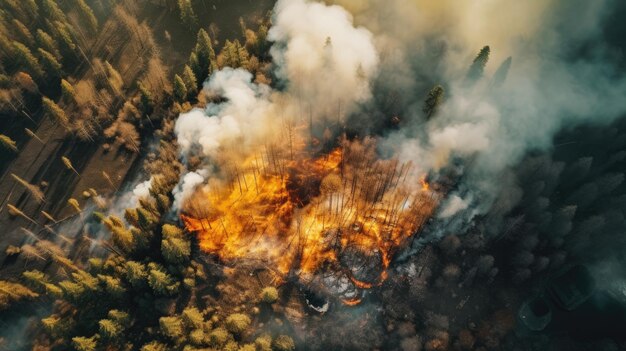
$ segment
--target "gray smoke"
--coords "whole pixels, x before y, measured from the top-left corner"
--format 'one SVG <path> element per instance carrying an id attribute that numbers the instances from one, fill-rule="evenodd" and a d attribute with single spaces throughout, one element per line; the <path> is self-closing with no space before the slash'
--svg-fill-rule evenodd
<path id="1" fill-rule="evenodd" d="M 463 231 L 458 225 L 467 223 L 473 216 L 490 211 L 495 196 L 503 186 L 515 188 L 515 181 L 505 181 L 505 170 L 517 164 L 529 150 L 550 150 L 555 132 L 584 123 L 609 123 L 626 112 L 626 105 L 622 97 L 626 91 L 626 81 L 618 77 L 612 54 L 601 39 L 603 21 L 612 8 L 613 1 L 562 1 L 556 0 L 536 2 L 500 1 L 417 1 L 395 0 L 382 2 L 366 0 L 334 0 L 354 13 L 356 22 L 372 31 L 381 57 L 379 87 L 400 93 L 405 108 L 401 111 L 404 127 L 386 136 L 382 148 L 414 162 L 426 171 L 436 171 L 450 164 L 453 159 L 464 160 L 463 178 L 457 192 L 442 207 L 441 217 L 450 219 L 453 215 L 466 218 L 448 221 L 455 224 L 443 232 Z M 442 84 L 446 89 L 447 100 L 437 116 L 427 122 L 420 111 L 422 99 L 433 84 Z M 483 78 L 474 84 L 468 84 L 466 74 L 475 54 L 485 45 L 491 45 L 491 54 Z M 498 67 L 509 57 L 513 58 L 507 78 L 502 82 L 504 69 L 497 75 Z"/>

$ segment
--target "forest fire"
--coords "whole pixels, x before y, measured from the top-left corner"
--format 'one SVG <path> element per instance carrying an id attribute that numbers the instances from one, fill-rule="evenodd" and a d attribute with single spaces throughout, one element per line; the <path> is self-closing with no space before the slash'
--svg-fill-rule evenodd
<path id="1" fill-rule="evenodd" d="M 189 231 L 198 233 L 201 250 L 214 254 L 227 263 L 239 260 L 252 260 L 273 270 L 282 278 L 295 275 L 302 281 L 312 280 L 320 270 L 334 270 L 347 276 L 356 288 L 369 289 L 383 282 L 393 254 L 417 232 L 434 211 L 440 195 L 431 190 L 424 175 L 416 175 L 411 164 L 402 164 L 396 160 L 378 160 L 373 139 L 361 141 L 344 141 L 330 152 L 316 152 L 317 156 L 311 157 L 312 152 L 304 146 L 298 147 L 277 145 L 264 147 L 262 152 L 248 157 L 236 167 L 232 162 L 221 161 L 220 166 L 222 176 L 197 189 L 193 196 L 185 203 L 181 217 Z M 358 299 L 345 299 L 346 304 L 356 304 Z"/>

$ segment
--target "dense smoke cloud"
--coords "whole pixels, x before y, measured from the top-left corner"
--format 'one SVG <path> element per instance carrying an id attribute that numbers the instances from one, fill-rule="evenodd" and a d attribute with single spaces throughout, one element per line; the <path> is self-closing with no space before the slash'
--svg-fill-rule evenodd
<path id="1" fill-rule="evenodd" d="M 212 164 L 226 148 L 231 158 L 250 155 L 250 151 L 277 138 L 285 138 L 286 126 L 308 124 L 311 117 L 317 120 L 328 118 L 336 119 L 350 112 L 356 103 L 366 100 L 371 95 L 369 83 L 376 71 L 378 60 L 371 33 L 363 28 L 355 28 L 352 23 L 352 16 L 339 6 L 328 6 L 318 3 L 299 0 L 295 1 L 280 1 L 276 4 L 274 24 L 269 33 L 269 39 L 274 42 L 271 52 L 276 66 L 275 74 L 286 87 L 283 91 L 275 91 L 266 85 L 253 83 L 253 75 L 242 69 L 226 68 L 215 73 L 204 85 L 204 90 L 208 95 L 224 97 L 226 102 L 210 103 L 204 110 L 196 109 L 182 114 L 177 121 L 175 130 L 183 157 L 199 156 L 206 161 L 205 170 L 185 174 L 176 190 L 176 207 L 193 192 L 194 188 L 213 173 Z"/>
<path id="2" fill-rule="evenodd" d="M 412 1 L 397 0 L 382 2 L 363 0 L 336 0 L 355 15 L 356 22 L 367 26 L 374 34 L 377 47 L 381 54 L 379 85 L 386 91 L 400 92 L 403 105 L 401 114 L 406 123 L 400 130 L 387 135 L 384 145 L 405 159 L 435 170 L 447 164 L 450 156 L 461 157 L 472 155 L 472 167 L 464 170 L 465 176 L 457 194 L 443 210 L 442 217 L 448 217 L 459 197 L 471 197 L 477 202 L 467 208 L 470 214 L 484 213 L 489 210 L 506 168 L 514 166 L 529 150 L 546 150 L 551 148 L 553 135 L 563 128 L 582 123 L 607 123 L 623 114 L 626 109 L 621 97 L 626 91 L 626 82 L 618 77 L 611 53 L 600 39 L 603 20 L 610 11 L 612 1 L 585 2 L 581 1 L 504 2 Z M 442 84 L 446 89 L 447 101 L 436 118 L 426 122 L 420 111 L 420 100 L 434 84 Z M 491 45 L 491 55 L 483 78 L 474 84 L 468 84 L 467 72 L 473 58 L 483 45 Z M 496 72 L 510 55 L 513 59 L 507 79 L 501 84 L 506 68 Z M 509 181 L 505 186 L 514 187 Z"/>
<path id="3" fill-rule="evenodd" d="M 449 222 L 459 224 L 489 210 L 502 183 L 503 171 L 513 166 L 530 150 L 545 150 L 551 147 L 553 135 L 564 127 L 584 122 L 609 122 L 625 111 L 619 98 L 626 90 L 625 80 L 617 79 L 608 52 L 596 38 L 601 34 L 601 24 L 611 1 L 577 2 L 577 20 L 569 16 L 571 3 L 556 0 L 533 3 L 479 1 L 470 3 L 392 0 L 388 2 L 361 0 L 337 0 L 335 5 L 299 0 L 277 2 L 269 38 L 275 42 L 271 51 L 276 66 L 275 73 L 286 89 L 279 92 L 252 82 L 252 76 L 244 71 L 228 69 L 215 73 L 205 85 L 206 91 L 226 97 L 227 101 L 180 115 L 176 128 L 183 155 L 197 149 L 203 157 L 214 159 L 222 148 L 235 145 L 244 152 L 270 138 L 280 137 L 287 119 L 296 118 L 302 123 L 310 114 L 317 118 L 329 118 L 334 114 L 351 115 L 362 126 L 380 125 L 375 119 L 381 116 L 376 95 L 391 91 L 400 95 L 397 109 L 403 122 L 398 130 L 385 134 L 380 149 L 404 161 L 412 161 L 419 171 L 436 173 L 458 158 L 473 166 L 462 168 L 463 178 L 439 217 L 448 219 L 460 211 L 467 218 Z M 438 82 L 446 88 L 446 101 L 435 118 L 427 121 L 421 112 L 421 104 L 428 89 Z M 490 60 L 481 79 L 468 83 L 467 72 L 475 53 L 484 45 L 491 45 Z M 195 174 L 193 185 L 199 184 L 199 177 L 207 178 L 209 171 L 202 175 Z M 181 184 L 178 197 L 184 199 L 187 193 Z M 513 188 L 516 182 L 513 178 L 505 183 Z"/>

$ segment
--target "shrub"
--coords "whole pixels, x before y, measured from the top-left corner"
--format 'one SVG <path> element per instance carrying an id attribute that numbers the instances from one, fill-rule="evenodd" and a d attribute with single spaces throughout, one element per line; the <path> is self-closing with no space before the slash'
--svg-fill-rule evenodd
<path id="1" fill-rule="evenodd" d="M 246 330 L 249 326 L 251 322 L 250 318 L 246 314 L 236 313 L 230 315 L 226 318 L 225 323 L 227 330 L 235 334 L 240 334 Z"/>
<path id="2" fill-rule="evenodd" d="M 278 351 L 290 351 L 295 349 L 295 345 L 293 340 L 291 337 L 284 335 L 279 335 L 273 342 L 273 348 Z"/>
<path id="3" fill-rule="evenodd" d="M 260 298 L 262 302 L 269 304 L 271 304 L 277 301 L 279 296 L 278 291 L 275 287 L 265 287 L 261 292 L 260 294 Z"/>

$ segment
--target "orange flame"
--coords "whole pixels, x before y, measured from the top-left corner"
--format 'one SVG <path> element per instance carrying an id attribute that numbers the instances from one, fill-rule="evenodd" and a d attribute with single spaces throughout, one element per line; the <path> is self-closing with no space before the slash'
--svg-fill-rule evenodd
<path id="1" fill-rule="evenodd" d="M 312 157 L 304 145 L 297 148 L 273 146 L 265 148 L 263 152 L 248 157 L 238 166 L 232 166 L 233 161 L 221 161 L 219 165 L 223 176 L 219 181 L 214 179 L 200 189 L 185 203 L 181 217 L 188 231 L 197 233 L 201 250 L 217 256 L 226 263 L 241 260 L 255 260 L 285 277 L 290 274 L 308 278 L 330 264 L 343 266 L 357 288 L 367 289 L 380 285 L 387 277 L 387 269 L 393 256 L 421 227 L 434 210 L 438 200 L 438 194 L 431 191 L 425 177 L 415 178 L 410 164 L 401 164 L 396 160 L 381 160 L 376 157 L 373 141 L 369 139 L 361 142 L 342 141 L 340 147 L 318 157 Z M 349 249 L 368 264 L 378 265 L 374 275 L 361 272 L 359 266 L 344 255 Z M 360 302 L 356 299 L 343 302 L 349 305 Z"/>

